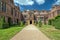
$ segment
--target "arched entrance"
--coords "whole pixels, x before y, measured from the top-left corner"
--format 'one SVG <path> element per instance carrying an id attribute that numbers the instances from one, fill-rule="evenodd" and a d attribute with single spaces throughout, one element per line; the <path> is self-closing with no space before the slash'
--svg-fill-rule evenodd
<path id="1" fill-rule="evenodd" d="M 30 20 L 30 24 L 32 24 L 32 20 Z"/>
<path id="2" fill-rule="evenodd" d="M 34 20 L 29 20 L 27 21 L 28 25 L 30 24 L 34 24 Z"/>

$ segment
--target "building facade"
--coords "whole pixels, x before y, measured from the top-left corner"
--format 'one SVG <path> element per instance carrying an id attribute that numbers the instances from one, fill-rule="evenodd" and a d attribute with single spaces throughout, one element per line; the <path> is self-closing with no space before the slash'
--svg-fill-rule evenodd
<path id="1" fill-rule="evenodd" d="M 0 17 L 3 16 L 5 17 L 5 22 L 8 23 L 17 24 L 20 20 L 21 22 L 21 14 L 19 8 L 20 7 L 15 6 L 13 0 L 0 0 Z"/>
<path id="2" fill-rule="evenodd" d="M 60 15 L 60 6 L 58 5 L 54 5 L 51 10 L 48 11 L 44 10 L 39 11 L 37 10 L 27 10 L 22 12 L 23 18 L 24 16 L 24 22 L 25 20 L 26 24 L 32 24 L 37 23 L 40 19 L 43 25 L 44 24 L 48 24 L 48 20 L 50 19 L 54 19 L 56 16 Z"/>
<path id="3" fill-rule="evenodd" d="M 40 19 L 43 25 L 44 24 L 48 24 L 48 20 L 50 19 L 54 19 L 56 16 L 60 15 L 60 6 L 58 5 L 54 5 L 51 10 L 48 11 L 44 10 L 39 11 L 37 10 L 28 10 L 21 12 L 20 13 L 19 7 L 15 6 L 13 0 L 0 0 L 0 17 L 3 16 L 5 17 L 5 22 L 15 24 L 19 23 L 21 21 L 25 22 L 24 23 L 28 25 L 29 24 L 33 24 L 37 23 Z"/>

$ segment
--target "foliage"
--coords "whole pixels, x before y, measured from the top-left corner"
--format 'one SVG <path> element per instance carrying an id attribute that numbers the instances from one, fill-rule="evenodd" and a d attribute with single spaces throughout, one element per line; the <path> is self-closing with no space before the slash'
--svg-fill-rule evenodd
<path id="1" fill-rule="evenodd" d="M 56 18 L 55 16 L 55 19 L 58 19 L 60 16 L 59 14 Z"/>
<path id="2" fill-rule="evenodd" d="M 21 27 L 25 24 L 24 23 L 23 21 L 20 21 L 19 25 L 20 23 L 20 27 Z"/>
<path id="3" fill-rule="evenodd" d="M 2 28 L 4 21 L 4 17 L 0 17 L 0 28 Z"/>
<path id="4" fill-rule="evenodd" d="M 52 25 L 54 20 L 56 19 L 49 19 L 48 22 L 49 25 Z"/>
<path id="5" fill-rule="evenodd" d="M 51 26 L 52 21 L 50 18 L 48 21 L 49 26 L 50 24 Z"/>
<path id="6" fill-rule="evenodd" d="M 53 21 L 53 26 L 54 24 L 55 28 L 60 29 L 60 16 L 57 16 L 55 19 L 55 21 Z"/>
<path id="7" fill-rule="evenodd" d="M 2 27 L 3 29 L 11 27 L 9 25 L 9 24 L 10 23 L 3 23 Z"/>
<path id="8" fill-rule="evenodd" d="M 7 23 L 5 22 L 5 18 L 2 16 L 0 19 L 0 28 L 8 28 L 9 27 L 9 23 Z"/>
<path id="9" fill-rule="evenodd" d="M 60 29 L 60 16 L 56 16 L 58 17 L 55 17 L 55 19 L 50 19 L 49 21 L 49 25 L 52 25 L 56 27 L 54 28 Z"/>
<path id="10" fill-rule="evenodd" d="M 41 27 L 42 25 L 42 23 L 40 19 L 38 22 L 38 26 Z"/>
<path id="11" fill-rule="evenodd" d="M 0 29 L 0 40 L 9 40 L 15 35 L 23 29 L 25 27 L 14 27 L 16 26 L 5 29 Z"/>
<path id="12" fill-rule="evenodd" d="M 52 40 L 60 40 L 60 30 L 55 29 L 55 27 L 53 27 L 50 25 L 44 25 L 41 27 L 40 28 L 38 27 L 40 30 L 41 32 L 46 33 L 44 34 L 48 36 L 46 37 L 48 37 Z"/>

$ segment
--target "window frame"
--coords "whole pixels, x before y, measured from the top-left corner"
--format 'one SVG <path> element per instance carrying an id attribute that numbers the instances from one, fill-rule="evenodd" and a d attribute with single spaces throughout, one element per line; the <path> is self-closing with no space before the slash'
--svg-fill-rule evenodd
<path id="1" fill-rule="evenodd" d="M 6 3 L 4 2 L 2 2 L 2 11 L 6 12 Z"/>

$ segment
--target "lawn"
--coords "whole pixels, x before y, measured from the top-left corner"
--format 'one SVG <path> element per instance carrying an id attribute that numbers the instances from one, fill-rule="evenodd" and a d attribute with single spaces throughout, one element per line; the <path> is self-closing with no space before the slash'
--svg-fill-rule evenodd
<path id="1" fill-rule="evenodd" d="M 21 31 L 23 27 L 10 27 L 12 28 L 4 29 L 0 29 L 0 40 L 9 40 L 20 31 Z"/>
<path id="2" fill-rule="evenodd" d="M 38 29 L 40 30 L 52 40 L 60 40 L 60 30 L 58 30 L 53 27 L 49 25 L 44 25 Z"/>

